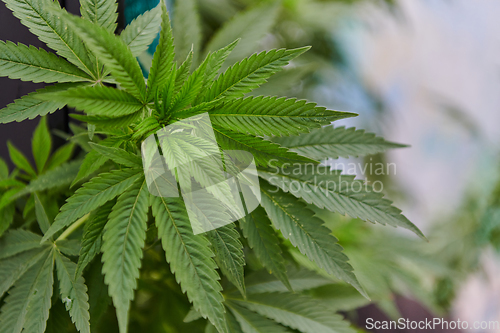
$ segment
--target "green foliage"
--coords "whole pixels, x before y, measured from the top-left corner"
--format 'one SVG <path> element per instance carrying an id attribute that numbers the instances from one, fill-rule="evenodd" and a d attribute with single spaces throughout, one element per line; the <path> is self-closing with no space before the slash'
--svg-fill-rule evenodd
<path id="1" fill-rule="evenodd" d="M 137 155 L 130 153 L 123 149 L 114 147 L 108 147 L 103 145 L 97 144 L 90 142 L 91 147 L 100 154 L 110 159 L 119 164 L 124 165 L 130 167 L 141 167 L 142 163 L 141 159 Z"/>
<path id="2" fill-rule="evenodd" d="M 39 39 L 52 49 L 85 72 L 92 78 L 96 78 L 96 73 L 89 55 L 77 34 L 67 23 L 58 16 L 57 9 L 60 8 L 58 3 L 49 0 L 44 1 L 5 0 L 5 2 L 8 8 L 12 10 L 14 15 L 21 20 L 22 24 L 28 27 L 33 34 L 37 35 Z"/>
<path id="3" fill-rule="evenodd" d="M 38 176 L 34 179 L 30 181 L 31 182 L 16 194 L 13 199 L 17 198 L 26 194 L 35 192 L 39 191 L 43 191 L 67 185 L 72 181 L 79 169 L 81 165 L 80 161 L 76 160 L 63 164 L 45 172 L 44 174 Z"/>
<path id="4" fill-rule="evenodd" d="M 53 92 L 64 90 L 76 86 L 71 84 L 65 83 L 67 84 L 57 84 L 43 88 L 24 96 L 21 98 L 8 105 L 4 108 L 0 110 L 0 123 L 8 123 L 14 121 L 19 122 L 26 119 L 32 119 L 38 116 L 44 116 L 64 107 L 66 105 L 62 102 L 41 100 L 39 97 L 44 93 Z"/>
<path id="5" fill-rule="evenodd" d="M 231 64 L 251 54 L 255 49 L 255 45 L 269 32 L 276 21 L 280 7 L 275 3 L 270 2 L 268 3 L 264 2 L 262 4 L 246 10 L 236 15 L 217 31 L 208 43 L 206 47 L 206 51 L 212 52 L 217 50 L 237 39 L 241 39 L 241 42 L 230 55 L 228 62 Z"/>
<path id="6" fill-rule="evenodd" d="M 317 167 L 316 174 L 306 168 L 301 169 L 300 174 L 289 169 L 281 169 L 282 174 L 273 172 L 268 170 L 262 170 L 260 176 L 279 188 L 285 192 L 289 192 L 295 196 L 315 205 L 344 215 L 347 214 L 354 218 L 360 218 L 367 221 L 382 223 L 383 225 L 388 224 L 395 227 L 399 226 L 410 230 L 424 238 L 423 233 L 403 215 L 400 210 L 393 206 L 391 201 L 383 198 L 383 194 L 374 191 L 371 186 L 360 180 L 354 179 L 354 176 L 342 175 L 337 171 L 331 172 L 328 167 Z M 298 190 L 292 190 L 292 183 L 299 184 Z"/>
<path id="7" fill-rule="evenodd" d="M 57 216 L 53 224 L 45 235 L 43 241 L 57 232 L 77 219 L 91 212 L 103 204 L 121 194 L 133 184 L 141 175 L 137 169 L 127 169 L 125 170 L 115 170 L 109 173 L 101 174 L 85 184 L 79 189 L 68 199 L 66 204 L 61 207 L 61 212 Z"/>
<path id="8" fill-rule="evenodd" d="M 16 166 L 16 167 L 25 172 L 29 175 L 33 176 L 37 176 L 35 171 L 27 159 L 22 152 L 17 149 L 14 145 L 9 142 L 8 141 L 8 146 L 9 154 L 12 160 L 12 161 Z"/>
<path id="9" fill-rule="evenodd" d="M 284 333 L 288 331 L 285 327 L 278 325 L 273 321 L 263 316 L 253 312 L 245 308 L 233 303 L 229 303 L 228 306 L 231 312 L 234 316 L 241 327 L 241 331 L 247 333 Z"/>
<path id="10" fill-rule="evenodd" d="M 239 239 L 239 234 L 233 225 L 227 225 L 211 231 L 206 234 L 212 246 L 215 253 L 215 260 L 223 273 L 240 291 L 242 295 L 245 295 L 244 268 L 245 262 L 243 252 L 243 247 Z"/>
<path id="11" fill-rule="evenodd" d="M 250 248 L 252 248 L 262 264 L 269 272 L 274 274 L 289 290 L 293 290 L 287 277 L 285 259 L 283 258 L 282 251 L 279 246 L 279 240 L 275 234 L 270 221 L 262 207 L 258 207 L 258 208 L 246 216 L 244 219 L 240 220 L 241 228 L 245 237 L 248 241 Z"/>
<path id="12" fill-rule="evenodd" d="M 128 47 L 122 40 L 113 34 L 106 30 L 85 20 L 70 15 L 65 13 L 61 13 L 61 17 L 65 17 L 65 21 L 71 27 L 77 31 L 87 46 L 101 61 L 109 70 L 116 81 L 128 92 L 141 101 L 145 100 L 146 85 L 141 70 L 137 61 Z"/>
<path id="13" fill-rule="evenodd" d="M 331 280 L 306 269 L 302 268 L 298 269 L 292 265 L 287 268 L 287 274 L 289 285 L 292 287 L 287 289 L 275 276 L 268 274 L 264 274 L 264 272 L 257 272 L 247 277 L 247 288 L 249 294 L 277 292 L 289 292 L 291 288 L 294 292 L 299 292 L 323 286 L 328 286 L 332 284 Z"/>
<path id="14" fill-rule="evenodd" d="M 337 127 L 327 126 L 298 136 L 292 137 L 279 137 L 273 138 L 273 141 L 282 145 L 304 156 L 319 160 L 323 160 L 329 158 L 334 158 L 345 157 L 343 158 L 355 157 L 384 152 L 389 149 L 407 147 L 404 145 L 387 141 L 380 137 L 375 136 L 373 133 L 367 133 L 363 130 L 357 130 L 353 128 Z"/>
<path id="15" fill-rule="evenodd" d="M 300 296 L 288 293 L 272 293 L 268 294 L 260 294 L 250 297 L 246 300 L 235 300 L 234 302 L 258 313 L 263 316 L 270 318 L 282 324 L 306 333 L 316 333 L 320 332 L 329 333 L 344 333 L 353 332 L 355 331 L 348 327 L 348 323 L 342 320 L 342 317 L 338 315 L 333 315 L 327 310 L 313 300 L 305 296 Z"/>
<path id="16" fill-rule="evenodd" d="M 55 169 L 55 168 L 60 166 L 71 158 L 74 148 L 74 144 L 70 142 L 58 148 L 51 157 L 48 162 L 45 169 L 50 170 Z"/>
<path id="17" fill-rule="evenodd" d="M 105 155 L 100 154 L 95 150 L 91 150 L 85 157 L 82 163 L 82 165 L 77 175 L 73 181 L 72 186 L 93 173 L 101 167 L 108 159 Z M 114 137 L 110 137 L 99 142 L 100 145 L 114 147 L 118 147 L 122 144 L 122 140 L 118 139 Z"/>
<path id="18" fill-rule="evenodd" d="M 21 79 L 27 81 L 52 83 L 55 82 L 69 82 L 88 81 L 92 79 L 87 74 L 70 63 L 59 57 L 42 49 L 38 49 L 32 46 L 27 46 L 20 43 L 17 45 L 9 41 L 5 42 L 0 41 L 0 67 L 2 76 L 7 76 L 12 79 Z"/>
<path id="19" fill-rule="evenodd" d="M 362 270 L 358 280 L 352 266 L 370 270 L 370 260 L 354 250 L 346 235 L 332 227 L 322 208 L 364 220 L 408 228 L 421 236 L 421 232 L 384 198 L 369 187 L 357 194 L 345 187 L 364 182 L 338 174 L 321 176 L 324 185 L 313 183 L 310 173 L 288 173 L 287 165 L 311 166 L 318 171 L 320 159 L 374 154 L 400 146 L 359 130 L 321 126 L 356 114 L 330 110 L 297 98 L 247 96 L 259 88 L 264 91 L 269 79 L 310 48 L 274 49 L 252 54 L 258 41 L 270 31 L 283 7 L 279 2 L 264 2 L 237 15 L 212 36 L 203 53 L 198 1 L 175 1 L 172 27 L 165 2 L 135 19 L 119 36 L 115 35 L 118 4 L 112 0 L 81 0 L 81 17 L 70 15 L 52 0 L 3 0 L 21 22 L 58 54 L 10 42 L 0 42 L 0 71 L 5 77 L 54 84 L 20 98 L 0 111 L 1 124 L 44 116 L 68 105 L 83 112 L 72 117 L 87 123 L 87 128 L 71 124 L 73 135 L 61 135 L 70 141 L 54 152 L 46 118 L 42 118 L 32 137 L 34 164 L 9 142 L 9 154 L 16 169 L 10 174 L 5 162 L 0 159 L 0 297 L 9 292 L 1 305 L 0 332 L 78 332 L 137 331 L 179 331 L 235 333 L 276 332 L 352 332 L 348 322 L 334 312 L 367 302 L 355 290 L 366 296 L 365 289 L 390 311 L 388 296 L 394 288 L 383 283 L 385 276 L 373 275 L 378 283 L 373 283 Z M 218 146 L 223 150 L 243 150 L 252 154 L 259 169 L 262 205 L 235 223 L 200 234 L 194 234 L 183 198 L 160 198 L 149 193 L 140 152 L 143 140 L 169 124 L 203 113 L 209 114 Z M 162 137 L 162 153 L 164 160 L 182 162 L 206 155 L 207 147 L 195 147 L 196 137 L 182 148 Z M 147 84 L 136 57 L 146 50 L 160 30 L 160 41 L 151 59 Z M 201 200 L 193 209 L 217 220 L 226 215 L 208 200 Z M 194 180 L 205 187 L 214 171 L 197 159 Z M 342 287 L 353 301 L 342 307 L 344 298 L 331 291 Z M 331 231 L 345 236 L 348 251 L 344 251 Z M 376 264 L 390 266 L 393 262 L 376 257 Z M 301 184 L 300 191 L 291 191 L 291 181 Z M 213 190 L 215 196 L 226 196 L 225 189 Z M 145 312 L 155 320 L 139 320 Z M 82 151 L 72 160 L 76 145 Z"/>
<path id="20" fill-rule="evenodd" d="M 45 166 L 50 154 L 51 148 L 51 140 L 50 135 L 47 124 L 47 118 L 41 118 L 40 122 L 35 131 L 33 135 L 32 144 L 32 150 L 35 161 L 36 166 L 39 173 L 43 172 Z"/>
<path id="21" fill-rule="evenodd" d="M 274 161 L 276 165 L 282 165 L 285 163 L 316 163 L 315 161 L 308 159 L 286 149 L 261 138 L 240 133 L 235 132 L 214 126 L 215 135 L 221 147 L 226 150 L 244 150 L 252 153 L 258 165 L 267 166 L 270 161 Z"/>
<path id="22" fill-rule="evenodd" d="M 84 282 L 84 278 L 80 275 L 75 275 L 76 269 L 76 264 L 59 252 L 56 252 L 55 259 L 60 287 L 61 298 L 67 309 L 68 310 L 72 320 L 79 332 L 90 333 L 90 327 L 89 318 L 90 320 L 87 288 Z"/>
<path id="23" fill-rule="evenodd" d="M 23 230 L 11 230 L 4 236 L 0 245 L 1 252 L 0 259 L 4 259 L 15 255 L 24 251 L 30 250 L 39 247 L 41 238 L 40 236 L 31 232 Z"/>
<path id="24" fill-rule="evenodd" d="M 297 135 L 301 133 L 307 133 L 313 128 L 317 128 L 323 125 L 327 125 L 336 120 L 349 117 L 355 116 L 355 114 L 344 112 L 326 110 L 326 108 L 316 107 L 315 103 L 308 103 L 304 100 L 300 101 L 293 99 L 260 96 L 255 98 L 253 97 L 241 98 L 230 100 L 214 110 L 210 112 L 210 117 L 213 123 L 234 131 L 257 136 L 278 136 Z"/>
<path id="25" fill-rule="evenodd" d="M 171 270 L 176 275 L 176 279 L 193 303 L 195 308 L 204 318 L 208 318 L 217 328 L 221 332 L 228 332 L 224 317 L 223 298 L 221 292 L 222 288 L 218 282 L 219 276 L 216 271 L 216 265 L 213 259 L 214 254 L 208 247 L 209 242 L 204 235 L 193 235 L 185 207 L 183 202 L 177 199 L 151 197 L 152 208 L 158 230 L 158 234 L 163 246 L 167 260 L 170 264 Z"/>
<path id="26" fill-rule="evenodd" d="M 201 41 L 201 30 L 199 14 L 196 8 L 197 5 L 195 0 L 187 0 L 183 1 L 179 1 L 175 2 L 174 12 L 173 16 L 175 16 L 173 33 L 176 43 L 175 47 L 176 61 L 182 60 L 186 58 L 191 50 L 194 51 L 194 62 L 197 62 Z"/>
<path id="27" fill-rule="evenodd" d="M 103 0 L 81 0 L 80 3 L 80 13 L 82 17 L 102 27 L 110 32 L 114 32 L 116 28 L 116 22 L 118 18 L 118 5 L 115 1 Z"/>
<path id="28" fill-rule="evenodd" d="M 161 30 L 159 43 L 153 57 L 153 59 L 148 78 L 148 94 L 147 99 L 148 101 L 152 100 L 158 88 L 164 86 L 170 78 L 168 72 L 171 70 L 175 54 L 174 51 L 173 38 L 168 14 L 166 6 L 162 1 L 161 4 Z"/>
<path id="29" fill-rule="evenodd" d="M 366 294 L 357 280 L 349 263 L 346 255 L 342 253 L 342 247 L 337 243 L 337 239 L 331 235 L 327 228 L 323 226 L 323 222 L 319 218 L 315 217 L 313 211 L 307 209 L 305 205 L 296 199 L 291 195 L 280 191 L 276 191 L 266 184 L 262 184 L 262 204 L 274 226 L 281 231 L 282 235 L 288 240 L 310 259 L 314 261 L 328 273 L 333 275 L 351 284 L 363 294 Z"/>
<path id="30" fill-rule="evenodd" d="M 35 192 L 34 197 L 35 207 L 36 217 L 41 231 L 44 233 L 50 228 L 50 223 L 44 207 L 43 206 L 37 194 Z"/>
<path id="31" fill-rule="evenodd" d="M 102 241 L 102 237 L 106 223 L 113 207 L 115 204 L 114 200 L 108 202 L 95 211 L 92 217 L 85 225 L 85 230 L 82 238 L 82 242 L 77 269 L 77 274 L 80 274 L 85 268 L 94 258 L 97 254 L 101 252 Z"/>
<path id="32" fill-rule="evenodd" d="M 125 91 L 103 86 L 95 86 L 93 87 L 82 87 L 70 89 L 58 92 L 49 93 L 39 96 L 40 99 L 65 101 L 69 106 L 74 107 L 91 115 L 106 115 L 114 117 L 128 115 L 141 109 L 143 105 L 136 98 Z"/>
<path id="33" fill-rule="evenodd" d="M 265 51 L 251 56 L 239 62 L 231 67 L 217 78 L 212 85 L 209 90 L 204 96 L 203 101 L 207 101 L 225 97 L 237 98 L 243 96 L 259 86 L 265 83 L 267 79 L 280 70 L 292 60 L 309 49 L 307 46 L 303 48 L 288 50 L 283 49 L 277 50 Z"/>
<path id="34" fill-rule="evenodd" d="M 142 14 L 135 19 L 124 29 L 120 35 L 120 37 L 125 43 L 127 45 L 134 56 L 139 56 L 153 41 L 159 31 L 161 19 L 159 5 L 157 7 Z"/>
<path id="35" fill-rule="evenodd" d="M 45 329 L 50 307 L 53 288 L 53 256 L 52 251 L 44 251 L 45 254 L 40 261 L 33 266 L 14 284 L 14 288 L 10 291 L 8 296 L 5 301 L 6 305 L 3 310 L 0 316 L 0 332 L 20 332 L 23 330 L 36 333 L 36 332 L 43 333 Z"/>
<path id="36" fill-rule="evenodd" d="M 103 253 L 103 271 L 106 283 L 109 287 L 109 293 L 117 310 L 118 323 L 122 332 L 127 332 L 128 316 L 130 302 L 134 297 L 133 292 L 136 287 L 136 280 L 139 276 L 139 271 L 146 234 L 146 227 L 148 208 L 148 194 L 145 179 L 140 178 L 126 191 L 118 197 L 117 201 L 108 217 L 109 221 L 105 226 L 102 249 Z"/>

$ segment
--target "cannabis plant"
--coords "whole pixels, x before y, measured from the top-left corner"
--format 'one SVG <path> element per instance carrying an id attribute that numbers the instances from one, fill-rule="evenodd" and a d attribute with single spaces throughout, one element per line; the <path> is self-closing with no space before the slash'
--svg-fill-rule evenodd
<path id="1" fill-rule="evenodd" d="M 321 165 L 320 160 L 376 153 L 401 146 L 360 130 L 329 126 L 331 122 L 356 114 L 330 110 L 302 100 L 248 95 L 309 48 L 268 50 L 251 55 L 221 72 L 237 41 L 199 57 L 190 20 L 194 1 L 177 1 L 172 31 L 166 4 L 161 3 L 132 22 L 116 36 L 117 4 L 112 0 L 81 0 L 81 17 L 71 15 L 50 0 L 3 0 L 24 25 L 58 54 L 12 42 L 0 42 L 0 74 L 15 79 L 52 84 L 27 95 L 0 110 L 1 123 L 42 117 L 67 105 L 83 112 L 71 115 L 88 127 L 72 125 L 73 136 L 66 136 L 70 142 L 51 155 L 51 139 L 44 117 L 33 135 L 33 153 L 37 171 L 16 147 L 9 145 L 11 159 L 17 168 L 11 173 L 0 163 L 1 208 L 0 271 L 0 294 L 3 298 L 0 317 L 0 332 L 71 332 L 65 320 L 65 308 L 78 332 L 98 331 L 108 308 L 108 294 L 113 303 L 120 333 L 127 332 L 130 316 L 134 331 L 148 327 L 152 331 L 202 331 L 235 332 L 354 332 L 333 307 L 315 299 L 314 289 L 345 281 L 368 299 L 341 246 L 312 207 L 377 223 L 408 228 L 423 238 L 422 233 L 390 202 L 364 182 Z M 203 233 L 194 234 L 183 197 L 165 197 L 151 193 L 142 157 L 146 138 L 157 138 L 160 130 L 205 113 L 209 118 L 220 151 L 244 151 L 250 153 L 258 169 L 260 206 L 235 222 Z M 160 143 L 162 159 L 169 161 L 179 156 L 199 156 L 201 147 L 185 145 L 182 150 Z M 161 31 L 146 81 L 137 59 Z M 156 323 L 139 322 L 141 311 L 155 311 L 162 302 L 156 296 L 166 297 L 170 313 L 160 313 Z M 197 209 L 215 219 L 226 213 L 203 201 Z M 205 182 L 207 170 L 200 166 L 193 175 L 196 182 Z M 81 153 L 70 161 L 75 143 Z"/>

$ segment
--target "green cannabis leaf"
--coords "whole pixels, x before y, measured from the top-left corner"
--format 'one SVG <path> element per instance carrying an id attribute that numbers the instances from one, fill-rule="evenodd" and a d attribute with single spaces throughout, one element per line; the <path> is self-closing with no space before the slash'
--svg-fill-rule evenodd
<path id="1" fill-rule="evenodd" d="M 322 159 L 376 154 L 391 148 L 404 147 L 360 130 L 329 126 L 331 122 L 357 114 L 331 110 L 301 99 L 274 96 L 248 96 L 310 48 L 274 49 L 251 54 L 255 44 L 272 28 L 281 8 L 279 2 L 262 4 L 235 16 L 214 34 L 203 51 L 202 23 L 195 0 L 174 1 L 172 26 L 165 1 L 135 19 L 116 36 L 118 4 L 113 0 L 81 0 L 80 17 L 72 15 L 51 0 L 3 0 L 16 17 L 56 53 L 21 44 L 0 41 L 0 75 L 25 81 L 54 83 L 20 98 L 0 110 L 0 124 L 41 117 L 32 142 L 34 163 L 11 143 L 7 144 L 15 170 L 11 173 L 2 159 L 0 165 L 0 297 L 5 297 L 1 305 L 0 333 L 66 332 L 69 326 L 83 333 L 102 332 L 99 320 L 113 303 L 120 333 L 138 330 L 135 315 L 149 301 L 173 313 L 176 325 L 189 325 L 198 332 L 201 317 L 207 332 L 236 333 L 264 332 L 346 333 L 354 331 L 346 320 L 316 299 L 314 289 L 340 284 L 361 299 L 355 290 L 368 297 L 340 243 L 317 208 L 369 221 L 407 228 L 423 238 L 422 233 L 390 202 L 364 182 L 319 166 Z M 237 222 L 197 235 L 190 224 L 190 209 L 222 221 L 226 214 L 206 199 L 189 208 L 181 198 L 166 198 L 155 195 L 168 180 L 158 171 L 151 189 L 144 173 L 141 146 L 149 136 L 162 146 L 162 161 L 185 161 L 205 153 L 193 135 L 183 146 L 155 134 L 170 124 L 204 114 L 209 116 L 218 149 L 251 152 L 260 176 L 260 205 Z M 71 124 L 73 135 L 57 133 L 69 142 L 55 151 L 45 116 L 67 105 L 77 109 L 72 116 L 87 126 Z M 192 179 L 207 188 L 214 170 L 197 160 Z M 147 68 L 137 60 L 159 34 L 159 42 Z M 306 169 L 310 166 L 321 173 L 318 184 Z M 358 194 L 349 189 L 352 184 L 365 188 Z M 292 167 L 306 167 L 299 174 L 290 171 Z M 168 307 L 157 296 L 172 302 Z M 301 185 L 299 190 L 293 190 L 292 183 Z M 216 196 L 228 194 L 220 188 Z M 306 266 L 317 273 L 297 266 Z"/>

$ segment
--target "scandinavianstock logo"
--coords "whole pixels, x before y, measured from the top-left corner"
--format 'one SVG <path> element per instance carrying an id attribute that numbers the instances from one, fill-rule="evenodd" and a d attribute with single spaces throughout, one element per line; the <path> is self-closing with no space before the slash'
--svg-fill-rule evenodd
<path id="1" fill-rule="evenodd" d="M 194 235 L 212 230 L 236 221 L 257 208 L 261 199 L 258 175 L 253 155 L 249 152 L 238 150 L 227 150 L 221 151 L 218 147 L 208 113 L 203 113 L 171 124 L 159 130 L 144 141 L 141 148 L 144 169 L 147 185 L 150 193 L 155 196 L 167 198 L 172 197 L 182 197 L 185 204 Z"/>

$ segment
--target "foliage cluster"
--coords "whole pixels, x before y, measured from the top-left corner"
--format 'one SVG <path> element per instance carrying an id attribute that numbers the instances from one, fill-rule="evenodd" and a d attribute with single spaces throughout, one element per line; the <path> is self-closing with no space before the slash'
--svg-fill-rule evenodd
<path id="1" fill-rule="evenodd" d="M 200 53 L 200 30 L 193 0 L 175 2 L 173 28 L 164 2 L 136 19 L 116 36 L 117 3 L 112 0 L 81 0 L 81 18 L 69 14 L 52 0 L 3 0 L 13 14 L 57 54 L 21 44 L 0 41 L 0 76 L 36 82 L 54 83 L 13 102 L 0 111 L 0 123 L 43 117 L 67 105 L 85 113 L 71 116 L 87 124 L 87 129 L 72 124 L 73 135 L 66 138 L 70 141 L 51 155 L 51 137 L 44 117 L 32 137 L 35 168 L 13 144 L 8 147 L 16 169 L 10 174 L 4 162 L 0 163 L 0 295 L 3 300 L 0 317 L 0 332 L 88 332 L 109 331 L 115 324 L 109 312 L 113 303 L 120 333 L 127 332 L 129 325 L 158 331 L 279 332 L 354 332 L 354 328 L 336 312 L 365 304 L 369 293 L 391 313 L 389 294 L 393 287 L 387 276 L 365 271 L 360 283 L 344 251 L 324 221 L 334 213 L 385 225 L 410 229 L 423 238 L 422 233 L 389 201 L 366 185 L 360 193 L 340 184 L 363 183 L 353 177 L 336 173 L 328 178 L 331 182 L 315 184 L 306 169 L 299 176 L 285 171 L 288 164 L 315 164 L 318 170 L 327 170 L 318 164 L 323 159 L 371 154 L 402 146 L 360 130 L 324 126 L 355 114 L 330 110 L 302 100 L 282 97 L 248 96 L 309 48 L 277 49 L 256 53 L 237 62 L 230 59 L 246 53 L 244 43 L 224 42 L 246 32 L 236 27 L 267 7 L 255 7 L 224 26 Z M 140 155 L 141 141 L 164 126 L 208 111 L 220 149 L 252 152 L 259 169 L 262 205 L 237 223 L 194 236 L 182 199 L 151 196 L 147 188 Z M 138 59 L 160 32 L 160 40 L 152 59 L 140 61 L 149 73 L 145 81 Z M 402 257 L 412 255 L 401 244 L 383 244 Z M 155 308 L 157 316 L 153 322 L 141 322 L 141 313 Z M 280 166 L 279 182 L 275 182 L 268 164 L 272 160 Z M 222 214 L 203 203 L 198 207 L 209 215 Z M 300 191 L 291 191 L 287 184 L 293 181 L 301 184 Z M 365 258 L 355 251 L 357 243 L 350 246 L 359 264 Z M 392 268 L 393 260 L 381 255 L 378 260 Z M 377 237 L 368 232 L 365 239 L 376 243 Z M 75 146 L 82 152 L 72 159 Z M 406 280 L 405 271 L 396 278 Z M 353 224 L 363 234 L 363 226 Z M 342 229 L 345 234 L 359 231 Z M 386 240 L 378 237 L 380 247 Z"/>

